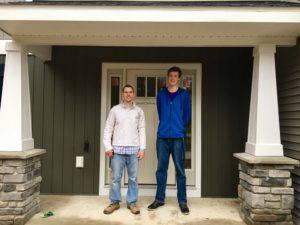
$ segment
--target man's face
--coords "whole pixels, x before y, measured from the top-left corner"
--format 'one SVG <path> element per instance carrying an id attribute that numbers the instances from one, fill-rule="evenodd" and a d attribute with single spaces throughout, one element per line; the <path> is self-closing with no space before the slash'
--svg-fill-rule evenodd
<path id="1" fill-rule="evenodd" d="M 179 73 L 174 71 L 170 71 L 172 72 L 169 72 L 168 77 L 168 86 L 174 86 L 178 85 L 179 79 L 180 81 Z"/>
<path id="2" fill-rule="evenodd" d="M 122 97 L 124 102 L 128 103 L 132 102 L 134 98 L 134 94 L 133 89 L 129 87 L 125 87 L 124 92 L 123 90 Z"/>

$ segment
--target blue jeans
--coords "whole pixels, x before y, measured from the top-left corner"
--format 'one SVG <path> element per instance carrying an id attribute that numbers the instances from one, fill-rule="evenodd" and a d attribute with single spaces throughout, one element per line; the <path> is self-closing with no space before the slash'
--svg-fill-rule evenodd
<path id="1" fill-rule="evenodd" d="M 115 154 L 112 158 L 111 165 L 113 174 L 112 179 L 109 196 L 111 203 L 116 202 L 120 202 L 122 201 L 121 192 L 121 181 L 125 165 L 127 167 L 128 179 L 128 189 L 126 199 L 127 205 L 129 205 L 137 202 L 138 196 L 138 184 L 137 180 L 138 172 L 139 159 L 138 159 L 136 154 Z"/>
<path id="2" fill-rule="evenodd" d="M 176 171 L 177 193 L 178 204 L 187 204 L 186 183 L 186 178 L 184 166 L 185 155 L 184 138 L 157 138 L 156 144 L 158 164 L 156 174 L 157 186 L 156 197 L 156 201 L 164 203 L 165 199 L 165 193 L 167 181 L 167 172 L 169 163 L 170 153 L 172 156 Z"/>

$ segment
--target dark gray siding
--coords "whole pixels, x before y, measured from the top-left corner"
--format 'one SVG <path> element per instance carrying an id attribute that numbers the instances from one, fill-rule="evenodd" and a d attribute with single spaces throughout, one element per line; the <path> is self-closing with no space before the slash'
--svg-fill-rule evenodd
<path id="1" fill-rule="evenodd" d="M 42 174 L 43 180 L 41 186 L 41 192 L 46 193 L 60 193 L 97 194 L 99 186 L 99 130 L 100 124 L 98 118 L 100 114 L 99 99 L 100 75 L 98 70 L 92 70 L 85 65 L 81 65 L 80 58 L 69 60 L 71 52 L 64 51 L 51 62 L 44 63 L 35 57 L 29 57 L 30 90 L 31 94 L 32 110 L 33 122 L 32 120 L 33 136 L 36 148 L 45 148 L 48 152 L 43 156 L 42 163 Z M 84 156 L 85 167 L 82 169 L 75 169 L 75 156 Z M 83 152 L 84 140 L 88 140 L 90 144 L 89 152 Z"/>
<path id="2" fill-rule="evenodd" d="M 245 152 L 245 143 L 247 139 L 248 120 L 249 114 L 252 65 L 251 49 L 221 49 L 216 52 L 212 51 L 208 53 L 203 65 L 203 75 L 202 98 L 203 102 L 202 109 L 203 113 L 202 124 L 202 194 L 206 197 L 236 197 L 236 192 L 238 181 L 237 160 L 231 156 L 234 152 Z"/>
<path id="3" fill-rule="evenodd" d="M 4 69 L 5 59 L 5 55 L 0 55 L 0 106 L 1 108 L 1 104 L 2 90 L 3 85 Z"/>
<path id="4" fill-rule="evenodd" d="M 32 58 L 30 63 L 33 107 L 33 135 L 35 139 L 36 147 L 43 147 L 47 149 L 47 153 L 43 158 L 43 172 L 42 193 L 97 193 L 99 178 L 100 110 L 100 92 L 101 62 L 155 62 L 202 63 L 202 168 L 202 195 L 208 197 L 237 197 L 238 170 L 237 162 L 232 153 L 244 151 L 247 134 L 252 68 L 252 49 L 248 48 L 144 48 L 110 47 L 54 47 L 52 62 L 44 65 L 37 59 Z M 83 171 L 74 168 L 74 156 L 84 154 L 89 162 Z M 83 153 L 83 142 L 88 139 L 93 150 L 89 153 Z"/>
<path id="5" fill-rule="evenodd" d="M 286 156 L 300 160 L 300 47 L 298 43 L 298 46 L 293 48 L 279 48 L 276 55 L 277 74 L 278 82 L 278 89 L 279 111 L 280 118 L 281 138 L 284 149 L 285 156 Z M 300 167 L 298 167 L 292 172 L 293 185 L 295 192 L 295 206 L 293 212 L 293 217 L 296 224 L 300 224 Z"/>

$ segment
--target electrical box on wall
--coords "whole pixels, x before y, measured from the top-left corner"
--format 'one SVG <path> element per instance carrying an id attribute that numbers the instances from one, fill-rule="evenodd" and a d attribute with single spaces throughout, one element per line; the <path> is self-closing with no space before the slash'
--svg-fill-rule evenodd
<path id="1" fill-rule="evenodd" d="M 84 166 L 84 156 L 76 156 L 76 168 L 83 168 Z"/>

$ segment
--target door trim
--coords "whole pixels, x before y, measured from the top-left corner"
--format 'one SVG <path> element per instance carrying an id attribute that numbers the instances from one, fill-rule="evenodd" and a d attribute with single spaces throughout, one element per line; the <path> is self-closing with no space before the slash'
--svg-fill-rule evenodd
<path id="1" fill-rule="evenodd" d="M 195 82 L 197 88 L 195 88 L 195 113 L 193 113 L 193 117 L 195 129 L 195 136 L 198 135 L 195 139 L 195 187 L 187 187 L 187 193 L 188 197 L 201 197 L 201 156 L 202 152 L 201 139 L 202 136 L 201 131 L 201 123 L 202 113 L 201 109 L 202 99 L 201 93 L 202 93 L 202 63 L 116 63 L 102 62 L 101 85 L 101 109 L 105 109 L 100 111 L 101 115 L 100 116 L 100 130 L 100 146 L 99 189 L 99 196 L 103 195 L 107 196 L 109 193 L 109 185 L 105 185 L 105 148 L 102 141 L 103 139 L 103 131 L 105 126 L 106 118 L 110 109 L 108 107 L 109 103 L 108 102 L 108 69 L 122 69 L 123 73 L 123 77 L 122 81 L 121 86 L 123 86 L 126 79 L 125 75 L 126 69 L 153 69 L 153 67 L 160 69 L 167 69 L 173 66 L 177 66 L 183 69 L 192 69 L 196 71 Z M 147 187 L 139 187 L 139 196 L 155 196 L 156 188 Z M 166 193 L 167 196 L 177 196 L 177 191 L 176 187 L 172 186 L 167 188 Z M 122 187 L 121 190 L 122 195 L 126 195 L 127 188 Z"/>

